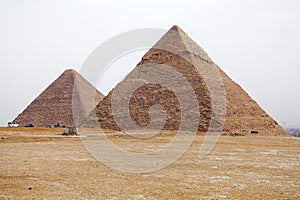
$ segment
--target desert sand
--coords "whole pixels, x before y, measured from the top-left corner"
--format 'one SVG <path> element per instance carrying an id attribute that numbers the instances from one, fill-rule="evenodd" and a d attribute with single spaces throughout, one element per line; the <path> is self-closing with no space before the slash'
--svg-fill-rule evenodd
<path id="1" fill-rule="evenodd" d="M 221 136 L 213 151 L 205 158 L 200 160 L 197 155 L 204 136 L 198 134 L 189 149 L 184 153 L 182 157 L 172 164 L 158 171 L 149 173 L 123 173 L 108 167 L 94 158 L 85 148 L 78 136 L 60 136 L 60 129 L 27 128 L 0 128 L 0 199 L 300 199 L 300 139 L 288 136 L 270 136 L 250 135 L 238 137 L 226 136 Z M 129 137 L 122 137 L 111 132 L 109 138 L 115 144 L 129 151 L 136 151 L 145 150 L 150 145 L 159 147 L 168 143 L 173 136 L 172 134 L 163 134 L 153 137 L 151 141 Z"/>

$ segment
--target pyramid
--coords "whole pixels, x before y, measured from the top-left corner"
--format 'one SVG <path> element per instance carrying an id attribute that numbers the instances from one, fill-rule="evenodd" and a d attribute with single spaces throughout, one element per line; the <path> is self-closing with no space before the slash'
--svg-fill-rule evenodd
<path id="1" fill-rule="evenodd" d="M 197 119 L 199 124 L 197 128 L 198 132 L 215 131 L 221 131 L 227 133 L 248 133 L 252 130 L 257 130 L 261 133 L 275 135 L 286 134 L 282 127 L 265 112 L 239 85 L 232 80 L 212 61 L 204 50 L 200 47 L 183 31 L 177 26 L 173 26 L 142 58 L 135 68 L 96 106 L 84 123 L 88 127 L 100 127 L 104 129 L 121 130 L 135 130 L 138 126 L 147 129 L 149 124 L 152 124 L 151 129 L 178 130 L 178 128 L 189 131 L 191 128 L 188 123 L 183 123 L 182 119 L 192 118 L 199 111 L 200 114 Z M 197 106 L 187 103 L 183 109 L 177 97 L 181 92 L 185 102 L 192 98 L 193 94 L 191 92 L 185 93 L 189 88 L 186 84 L 175 79 L 176 72 L 182 75 L 190 85 L 198 101 Z M 163 107 L 166 113 L 163 128 L 159 122 L 163 118 L 157 110 L 150 108 L 158 104 Z M 156 83 L 161 83 L 161 80 L 166 80 L 166 85 L 172 87 L 177 93 L 169 90 L 163 85 Z M 124 101 L 124 95 L 128 95 L 125 91 L 131 91 L 130 98 L 128 101 Z M 151 73 L 150 69 L 160 69 L 161 73 Z M 151 81 L 147 80 L 138 80 L 142 77 L 150 77 Z M 162 65 L 168 66 L 166 70 L 161 70 Z M 125 124 L 125 127 L 120 127 L 120 122 Z M 124 107 L 128 107 L 128 112 L 124 111 Z M 127 121 L 130 117 L 133 123 Z"/>
<path id="2" fill-rule="evenodd" d="M 30 123 L 37 127 L 44 127 L 48 125 L 52 126 L 58 123 L 62 126 L 71 127 L 79 124 L 85 118 L 86 118 L 93 108 L 102 100 L 104 96 L 97 90 L 86 80 L 78 73 L 74 69 L 69 69 L 65 71 L 52 83 L 19 115 L 17 117 L 14 121 L 20 124 L 20 126 Z"/>

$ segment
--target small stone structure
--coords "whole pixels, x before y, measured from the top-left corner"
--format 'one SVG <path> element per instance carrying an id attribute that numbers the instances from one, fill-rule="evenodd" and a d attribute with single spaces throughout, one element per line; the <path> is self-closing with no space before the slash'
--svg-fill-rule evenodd
<path id="1" fill-rule="evenodd" d="M 79 133 L 79 127 L 67 127 L 62 130 L 62 135 L 78 135 Z"/>

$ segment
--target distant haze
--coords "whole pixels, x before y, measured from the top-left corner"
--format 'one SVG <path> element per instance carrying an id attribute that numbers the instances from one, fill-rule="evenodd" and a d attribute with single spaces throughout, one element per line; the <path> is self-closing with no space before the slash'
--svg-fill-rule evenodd
<path id="1" fill-rule="evenodd" d="M 177 24 L 208 53 L 212 60 L 248 93 L 269 114 L 279 123 L 286 126 L 300 126 L 300 95 L 299 91 L 300 81 L 300 38 L 300 1 L 294 0 L 281 1 L 277 0 L 207 0 L 183 1 L 169 0 L 161 1 L 157 0 L 145 1 L 132 0 L 124 1 L 86 1 L 82 0 L 42 1 L 29 0 L 25 1 L 8 0 L 0 2 L 0 50 L 1 84 L 0 125 L 5 125 L 12 120 L 21 112 L 53 81 L 67 68 L 73 68 L 79 71 L 81 66 L 90 53 L 103 42 L 115 35 L 127 31 L 140 28 L 158 28 L 169 29 L 172 25 Z M 98 89 L 105 94 L 132 69 L 138 63 L 145 51 L 131 54 L 115 63 L 102 82 L 97 85 Z"/>

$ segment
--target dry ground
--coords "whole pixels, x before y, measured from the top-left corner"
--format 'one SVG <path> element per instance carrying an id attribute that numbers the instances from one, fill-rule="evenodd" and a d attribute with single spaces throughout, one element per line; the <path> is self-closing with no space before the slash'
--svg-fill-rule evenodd
<path id="1" fill-rule="evenodd" d="M 211 154 L 201 161 L 198 157 L 199 148 L 204 136 L 197 136 L 189 149 L 179 160 L 167 167 L 155 172 L 138 174 L 132 173 L 123 173 L 110 168 L 95 160 L 84 147 L 80 139 L 74 136 L 64 137 L 60 135 L 60 129 L 14 128 L 0 128 L 0 199 L 300 199 L 300 139 L 291 137 L 250 135 L 241 137 L 221 136 L 217 144 Z M 151 141 L 127 137 L 115 136 L 109 137 L 115 144 L 128 150 L 137 151 L 145 149 L 149 146 L 163 146 L 173 138 L 170 134 L 156 136 Z"/>

